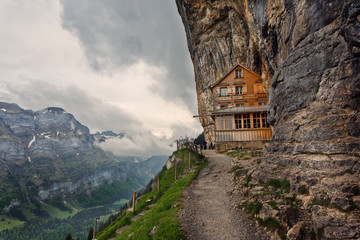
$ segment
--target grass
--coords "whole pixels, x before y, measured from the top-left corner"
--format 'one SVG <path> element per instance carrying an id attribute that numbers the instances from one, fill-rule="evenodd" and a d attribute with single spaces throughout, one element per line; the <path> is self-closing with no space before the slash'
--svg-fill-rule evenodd
<path id="1" fill-rule="evenodd" d="M 309 192 L 309 190 L 304 186 L 302 186 L 298 188 L 298 192 L 301 194 L 308 194 Z"/>
<path id="2" fill-rule="evenodd" d="M 331 199 L 329 198 L 324 199 L 320 199 L 314 198 L 312 202 L 312 206 L 316 205 L 325 206 L 329 206 L 329 205 L 331 201 Z"/>
<path id="3" fill-rule="evenodd" d="M 183 233 L 180 227 L 180 223 L 177 214 L 180 205 L 180 201 L 184 188 L 190 184 L 192 180 L 196 177 L 201 169 L 206 166 L 208 162 L 204 161 L 196 166 L 196 162 L 198 159 L 203 157 L 193 152 L 191 154 L 192 169 L 196 167 L 195 171 L 189 172 L 183 177 L 174 182 L 175 171 L 173 167 L 168 170 L 162 171 L 160 175 L 160 184 L 161 194 L 155 189 L 141 197 L 138 201 L 135 209 L 135 213 L 129 212 L 120 217 L 111 225 L 97 235 L 96 239 L 101 240 L 107 239 L 116 235 L 116 229 L 126 225 L 130 225 L 130 227 L 122 232 L 116 239 L 184 239 Z M 184 157 L 184 161 L 180 162 L 177 168 L 178 177 L 182 175 L 188 167 L 188 150 L 182 149 L 176 153 L 176 156 L 180 158 Z M 132 216 L 149 209 L 149 204 L 155 204 L 150 210 L 134 222 L 130 221 Z M 151 238 L 149 234 L 156 225 L 157 229 L 155 233 Z M 151 199 L 151 201 L 146 200 Z"/>
<path id="4" fill-rule="evenodd" d="M 127 204 L 129 200 L 127 199 L 121 199 L 121 200 L 114 202 L 113 205 L 120 205 Z"/>
<path id="5" fill-rule="evenodd" d="M 246 187 L 249 187 L 249 184 L 252 178 L 251 174 L 252 176 L 252 173 L 248 174 L 250 175 L 246 174 L 245 179 L 245 184 L 242 184 Z"/>
<path id="6" fill-rule="evenodd" d="M 255 215 L 258 214 L 259 214 L 259 213 L 262 208 L 263 204 L 260 202 L 252 202 L 248 204 L 248 209 L 247 207 L 248 213 L 255 214 Z"/>
<path id="7" fill-rule="evenodd" d="M 232 167 L 231 170 L 232 172 L 236 172 L 237 170 L 242 169 L 242 166 L 238 165 L 236 165 Z"/>
<path id="8" fill-rule="evenodd" d="M 273 208 L 273 209 L 278 210 L 279 210 L 278 205 L 278 204 L 275 200 L 271 200 L 267 202 L 265 202 Z"/>
<path id="9" fill-rule="evenodd" d="M 275 179 L 271 179 L 266 183 L 265 183 L 264 187 L 267 189 L 271 186 L 275 188 L 282 189 L 285 193 L 289 193 L 290 191 L 291 186 L 289 181 L 287 180 L 280 181 L 280 180 Z"/>
<path id="10" fill-rule="evenodd" d="M 260 219 L 262 218 L 257 218 L 258 221 L 260 225 L 264 227 L 269 231 L 274 231 L 279 228 L 280 228 L 280 224 L 275 218 L 269 217 L 270 218 Z"/>
<path id="11" fill-rule="evenodd" d="M 281 74 L 282 70 L 280 70 L 277 75 L 276 78 L 276 82 L 278 80 Z"/>
<path id="12" fill-rule="evenodd" d="M 235 158 L 243 158 L 247 153 L 247 151 L 242 149 L 237 149 L 233 151 L 227 153 L 227 157 L 228 156 Z"/>
<path id="13" fill-rule="evenodd" d="M 259 214 L 263 206 L 264 205 L 260 202 L 254 201 L 256 202 L 246 202 L 239 205 L 238 204 L 238 208 L 243 209 L 245 209 L 247 213 L 252 215 L 253 216 Z"/>
<path id="14" fill-rule="evenodd" d="M 7 229 L 10 229 L 16 227 L 21 226 L 26 223 L 24 222 L 14 218 L 10 218 L 6 216 L 2 215 L 0 215 L 0 231 Z"/>
<path id="15" fill-rule="evenodd" d="M 252 157 L 258 157 L 262 155 L 263 153 L 260 151 L 252 151 L 251 154 Z"/>
<path id="16" fill-rule="evenodd" d="M 53 206 L 47 204 L 43 204 L 42 203 L 41 208 L 47 212 L 53 217 L 55 217 L 61 219 L 65 219 L 73 216 L 78 212 L 74 210 L 72 212 L 66 211 L 62 211 L 59 209 Z"/>
<path id="17" fill-rule="evenodd" d="M 336 204 L 331 204 L 331 207 L 336 209 L 340 211 L 341 212 L 346 212 L 344 209 Z"/>

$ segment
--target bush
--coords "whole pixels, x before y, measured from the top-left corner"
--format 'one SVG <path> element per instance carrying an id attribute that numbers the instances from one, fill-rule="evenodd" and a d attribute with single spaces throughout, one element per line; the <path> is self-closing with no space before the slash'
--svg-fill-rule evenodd
<path id="1" fill-rule="evenodd" d="M 287 193 L 291 192 L 290 191 L 290 186 L 291 188 L 290 183 L 288 180 L 285 180 L 281 182 L 281 189 L 285 191 Z"/>
<path id="2" fill-rule="evenodd" d="M 307 194 L 308 193 L 308 189 L 304 186 L 302 186 L 298 188 L 298 192 L 301 194 Z"/>
<path id="3" fill-rule="evenodd" d="M 252 202 L 248 203 L 245 207 L 246 208 L 248 213 L 254 215 L 259 214 L 259 213 L 262 208 L 263 204 L 260 202 Z"/>
<path id="4" fill-rule="evenodd" d="M 264 227 L 269 231 L 274 231 L 280 227 L 280 223 L 274 218 L 270 217 L 271 218 L 267 218 L 263 220 L 264 219 L 259 218 L 257 219 L 260 225 Z"/>
<path id="5" fill-rule="evenodd" d="M 278 204 L 275 200 L 271 200 L 266 203 L 271 206 L 273 209 L 278 210 L 279 210 L 278 205 Z"/>
<path id="6" fill-rule="evenodd" d="M 265 183 L 264 187 L 267 188 L 270 186 L 277 188 L 280 188 L 281 186 L 281 182 L 279 180 L 275 179 L 271 179 L 266 183 Z"/>

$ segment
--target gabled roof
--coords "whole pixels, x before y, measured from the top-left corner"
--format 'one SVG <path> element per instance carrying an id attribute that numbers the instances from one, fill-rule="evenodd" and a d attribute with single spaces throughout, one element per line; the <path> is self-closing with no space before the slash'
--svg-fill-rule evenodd
<path id="1" fill-rule="evenodd" d="M 228 76 L 233 70 L 239 66 L 242 68 L 243 68 L 260 78 L 262 77 L 257 73 L 249 68 L 239 63 L 238 63 L 233 67 L 221 78 L 209 87 L 212 89 Z"/>

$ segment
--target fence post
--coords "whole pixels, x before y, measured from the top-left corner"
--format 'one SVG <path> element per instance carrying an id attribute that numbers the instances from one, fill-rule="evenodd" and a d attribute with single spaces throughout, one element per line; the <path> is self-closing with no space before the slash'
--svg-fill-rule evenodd
<path id="1" fill-rule="evenodd" d="M 175 165 L 175 182 L 177 179 L 177 161 L 175 157 L 174 161 Z"/>
<path id="2" fill-rule="evenodd" d="M 160 193 L 160 175 L 159 173 L 157 180 L 158 193 Z"/>
<path id="3" fill-rule="evenodd" d="M 136 191 L 134 191 L 133 194 L 133 202 L 132 211 L 135 212 L 135 201 L 136 195 Z"/>
<path id="4" fill-rule="evenodd" d="M 93 240 L 95 239 L 97 226 L 97 220 L 99 219 L 95 218 L 94 223 L 94 227 L 93 236 Z"/>
<path id="5" fill-rule="evenodd" d="M 189 169 L 191 169 L 191 152 L 189 150 Z"/>

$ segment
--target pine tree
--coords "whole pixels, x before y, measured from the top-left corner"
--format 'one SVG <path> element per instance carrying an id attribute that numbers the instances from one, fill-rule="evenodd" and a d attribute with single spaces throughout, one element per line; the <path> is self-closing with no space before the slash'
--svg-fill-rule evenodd
<path id="1" fill-rule="evenodd" d="M 69 233 L 68 233 L 65 239 L 66 240 L 73 240 L 72 235 Z"/>
<path id="2" fill-rule="evenodd" d="M 89 232 L 87 239 L 88 240 L 92 240 L 93 238 L 93 229 L 94 228 L 90 227 Z"/>

